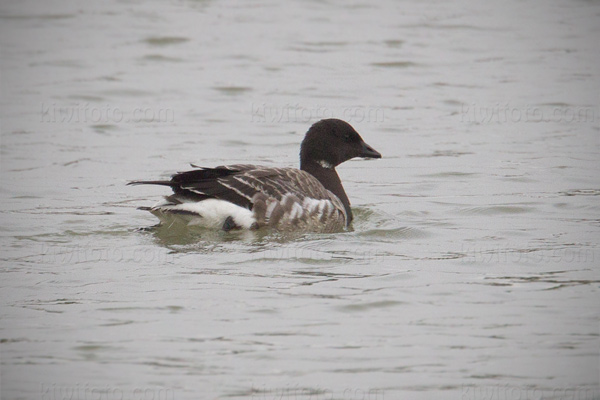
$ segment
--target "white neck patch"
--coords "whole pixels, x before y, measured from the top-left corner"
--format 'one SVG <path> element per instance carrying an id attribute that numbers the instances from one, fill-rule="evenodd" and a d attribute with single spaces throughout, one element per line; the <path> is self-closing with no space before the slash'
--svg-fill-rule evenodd
<path id="1" fill-rule="evenodd" d="M 317 163 L 324 168 L 328 169 L 332 169 L 333 167 L 333 165 L 328 162 L 324 160 L 321 160 L 317 161 Z"/>

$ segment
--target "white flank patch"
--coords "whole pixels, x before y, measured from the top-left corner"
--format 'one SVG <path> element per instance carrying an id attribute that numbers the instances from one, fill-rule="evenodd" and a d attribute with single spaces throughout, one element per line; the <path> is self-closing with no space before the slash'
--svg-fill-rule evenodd
<path id="1" fill-rule="evenodd" d="M 305 198 L 303 203 L 303 207 L 307 210 L 308 214 L 312 214 L 316 210 L 319 216 L 319 218 L 323 211 L 323 210 L 329 202 L 329 200 L 320 200 L 309 198 Z"/>
<path id="2" fill-rule="evenodd" d="M 304 211 L 302 207 L 299 203 L 295 202 L 297 203 L 293 203 L 289 218 L 291 220 L 293 220 L 302 216 Z"/>
<path id="3" fill-rule="evenodd" d="M 170 222 L 178 218 L 190 225 L 195 225 L 208 228 L 214 228 L 221 229 L 226 219 L 231 215 L 236 225 L 248 230 L 255 221 L 252 211 L 227 201 L 215 199 L 207 199 L 197 202 L 191 202 L 174 205 L 162 202 L 156 205 L 152 208 L 153 213 L 159 217 L 164 222 Z M 178 211 L 188 212 L 188 214 L 177 214 Z"/>
<path id="4" fill-rule="evenodd" d="M 268 203 L 266 214 L 266 219 L 270 219 L 271 216 L 275 208 L 279 203 L 278 201 L 274 200 L 273 200 Z"/>

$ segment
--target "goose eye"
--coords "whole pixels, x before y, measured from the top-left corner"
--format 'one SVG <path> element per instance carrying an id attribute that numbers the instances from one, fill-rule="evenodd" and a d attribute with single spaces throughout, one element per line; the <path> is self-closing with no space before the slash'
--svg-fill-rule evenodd
<path id="1" fill-rule="evenodd" d="M 352 142 L 352 138 L 353 139 L 351 135 L 349 134 L 345 134 L 344 137 L 345 142 Z"/>

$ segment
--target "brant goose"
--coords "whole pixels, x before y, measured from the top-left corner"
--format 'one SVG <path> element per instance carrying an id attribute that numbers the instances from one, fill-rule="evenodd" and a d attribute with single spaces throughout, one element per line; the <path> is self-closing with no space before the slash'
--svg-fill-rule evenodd
<path id="1" fill-rule="evenodd" d="M 176 222 L 220 229 L 227 231 L 234 229 L 256 229 L 266 226 L 280 230 L 298 230 L 322 232 L 336 232 L 348 227 L 352 220 L 350 204 L 335 167 L 343 162 L 356 157 L 369 158 L 381 158 L 381 154 L 365 143 L 351 125 L 339 119 L 324 119 L 312 125 L 302 141 L 300 153 L 300 169 L 290 168 L 277 168 L 244 164 L 203 168 L 192 164 L 193 170 L 172 175 L 171 180 L 143 181 L 133 181 L 128 184 L 148 184 L 170 186 L 174 193 L 152 207 L 140 207 L 158 217 L 164 225 Z"/>

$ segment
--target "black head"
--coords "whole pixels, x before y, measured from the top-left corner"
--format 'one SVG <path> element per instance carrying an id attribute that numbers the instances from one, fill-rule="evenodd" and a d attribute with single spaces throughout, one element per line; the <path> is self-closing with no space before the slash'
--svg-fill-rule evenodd
<path id="1" fill-rule="evenodd" d="M 346 161 L 356 157 L 371 158 L 381 158 L 381 154 L 365 143 L 361 137 L 349 123 L 338 119 L 324 119 L 313 124 L 308 131 L 301 145 L 300 159 L 301 167 L 310 163 L 316 163 L 322 166 L 332 168 Z"/>

